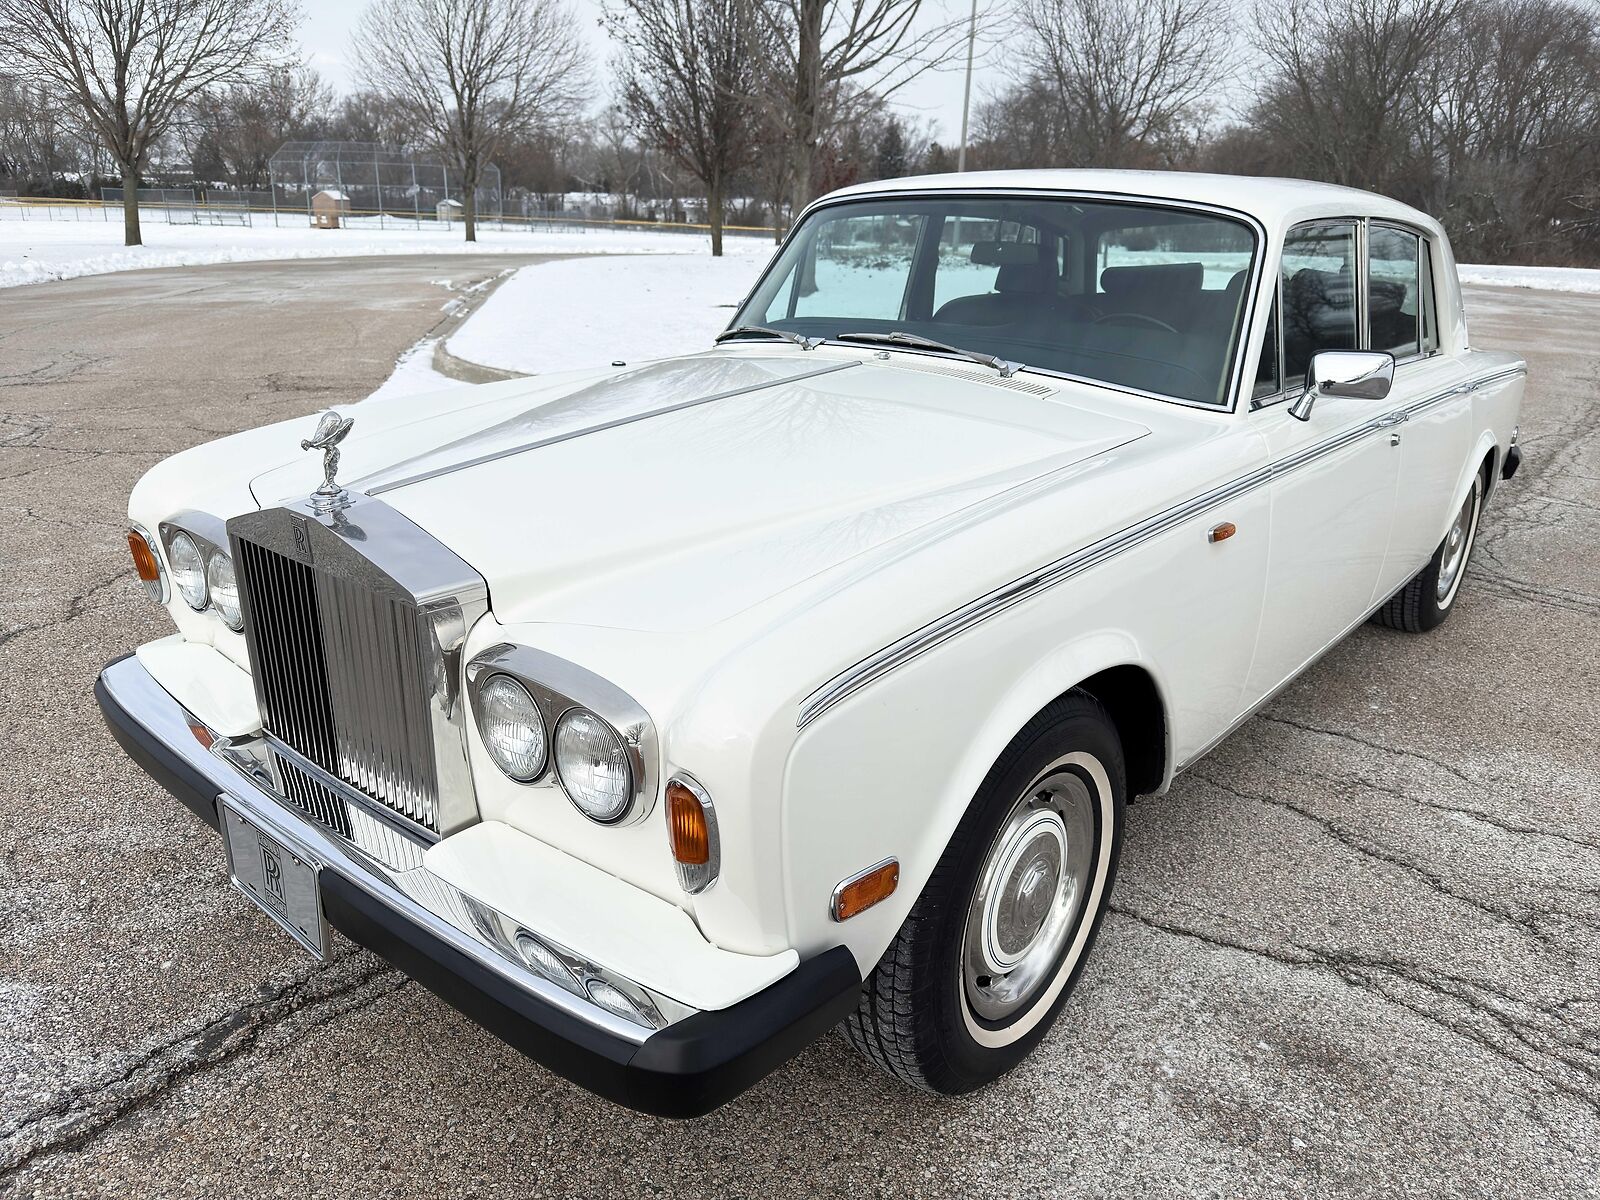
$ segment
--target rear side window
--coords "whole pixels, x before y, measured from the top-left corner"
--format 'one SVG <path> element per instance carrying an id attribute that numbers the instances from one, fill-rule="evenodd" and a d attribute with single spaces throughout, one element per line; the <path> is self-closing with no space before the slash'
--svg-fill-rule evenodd
<path id="1" fill-rule="evenodd" d="M 1414 357 L 1422 352 L 1424 315 L 1421 242 L 1419 235 L 1400 229 L 1374 224 L 1369 227 L 1368 316 L 1371 349 L 1390 352 L 1398 359 Z"/>
<path id="2" fill-rule="evenodd" d="M 1358 348 L 1356 228 L 1353 222 L 1313 222 L 1293 228 L 1287 236 L 1282 261 L 1282 284 L 1283 370 L 1286 387 L 1292 389 L 1303 382 L 1312 356 L 1320 351 Z"/>

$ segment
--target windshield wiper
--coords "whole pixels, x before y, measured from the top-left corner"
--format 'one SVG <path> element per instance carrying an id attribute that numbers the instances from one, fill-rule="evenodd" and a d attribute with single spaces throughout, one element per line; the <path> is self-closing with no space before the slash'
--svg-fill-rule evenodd
<path id="1" fill-rule="evenodd" d="M 760 335 L 780 338 L 791 342 L 806 350 L 812 350 L 823 343 L 824 338 L 809 338 L 795 332 L 757 325 L 744 325 L 729 329 L 716 336 L 714 341 L 719 344 L 725 340 L 744 335 Z"/>
<path id="2" fill-rule="evenodd" d="M 1002 377 L 1008 378 L 1018 370 L 1024 368 L 1024 364 L 1003 359 L 997 356 L 969 350 L 920 336 L 899 331 L 885 333 L 865 332 L 846 332 L 835 335 L 835 340 L 894 345 L 954 354 L 997 370 Z"/>

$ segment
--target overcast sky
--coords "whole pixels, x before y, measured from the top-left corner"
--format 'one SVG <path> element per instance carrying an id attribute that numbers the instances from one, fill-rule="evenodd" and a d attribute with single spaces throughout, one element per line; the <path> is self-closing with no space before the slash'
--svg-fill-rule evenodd
<path id="1" fill-rule="evenodd" d="M 349 37 L 367 0 L 314 0 L 303 7 L 306 15 L 299 32 L 309 60 L 338 91 L 350 91 L 354 85 L 354 65 L 350 58 Z M 934 136 L 952 146 L 959 136 L 964 75 L 964 58 L 945 71 L 925 73 L 895 95 L 896 106 L 905 112 L 930 120 L 938 126 Z M 610 82 L 609 64 L 614 48 L 599 22 L 602 0 L 566 0 L 584 31 L 591 48 L 597 102 L 604 98 Z M 969 13 L 968 0 L 924 0 L 923 23 L 932 24 Z M 997 67 L 980 63 L 974 74 L 973 102 L 976 106 L 986 89 L 997 89 L 1003 80 Z M 992 0 L 980 0 L 980 41 L 985 20 L 981 12 Z"/>

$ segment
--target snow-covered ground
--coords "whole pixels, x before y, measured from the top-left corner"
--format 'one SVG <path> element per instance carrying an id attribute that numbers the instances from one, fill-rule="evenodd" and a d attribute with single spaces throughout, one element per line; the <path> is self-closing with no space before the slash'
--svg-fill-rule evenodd
<path id="1" fill-rule="evenodd" d="M 481 230 L 477 243 L 465 244 L 461 229 L 322 230 L 271 226 L 235 227 L 169 225 L 155 218 L 143 222 L 144 247 L 125 248 L 121 222 L 21 220 L 12 217 L 0 220 L 0 288 L 131 269 L 264 260 L 407 254 L 641 254 L 708 255 L 708 239 L 699 235 L 666 232 L 598 229 L 579 232 Z M 765 257 L 772 247 L 764 238 L 728 238 L 734 252 L 749 246 Z"/>
<path id="2" fill-rule="evenodd" d="M 1600 293 L 1600 269 L 1549 267 L 1535 267 L 1508 265 L 1475 265 L 1463 264 L 1458 266 L 1458 276 L 1461 284 L 1510 287 L 1573 292 Z"/>
<path id="3" fill-rule="evenodd" d="M 447 342 L 451 355 L 479 364 L 531 374 L 605 365 L 614 360 L 646 360 L 705 349 L 726 325 L 772 254 L 773 244 L 761 239 L 726 239 L 724 258 L 701 254 L 670 257 L 629 257 L 560 261 L 525 268 L 501 285 Z"/>

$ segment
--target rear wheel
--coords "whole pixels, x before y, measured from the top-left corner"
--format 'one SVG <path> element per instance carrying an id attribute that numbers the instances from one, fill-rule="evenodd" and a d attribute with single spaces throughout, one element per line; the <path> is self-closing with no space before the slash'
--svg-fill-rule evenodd
<path id="1" fill-rule="evenodd" d="M 1411 632 L 1424 632 L 1437 627 L 1447 619 L 1460 588 L 1475 540 L 1483 497 L 1483 477 L 1481 473 L 1475 479 L 1448 532 L 1428 564 L 1373 615 L 1375 621 L 1386 626 Z"/>
<path id="2" fill-rule="evenodd" d="M 1047 708 L 1018 735 L 992 768 L 900 932 L 864 986 L 858 1011 L 845 1021 L 846 1036 L 857 1049 L 886 1072 L 921 1088 L 953 1095 L 985 1085 L 1017 1064 L 1048 1031 L 1077 978 L 1107 904 L 1120 846 L 1126 780 L 1120 741 L 1102 706 L 1088 694 L 1075 691 Z"/>

